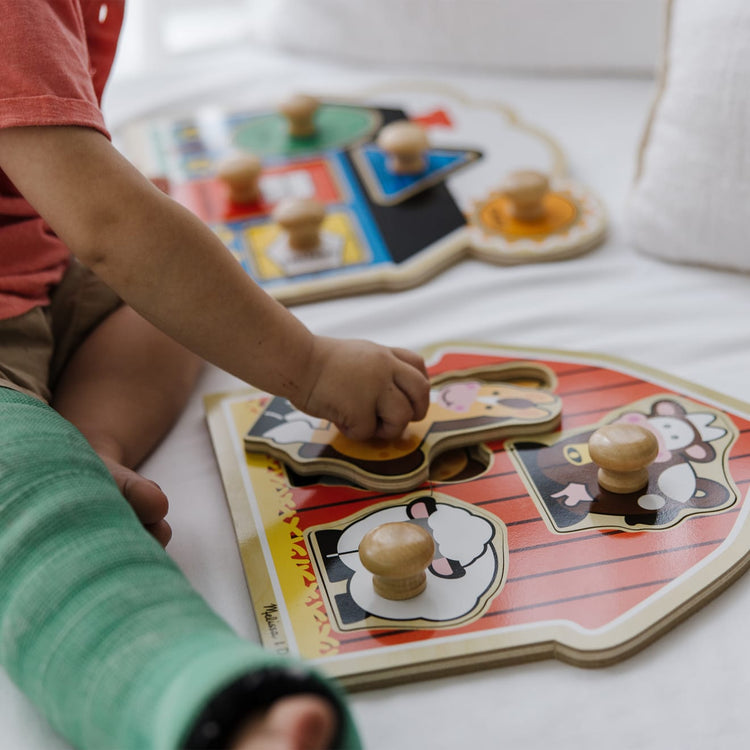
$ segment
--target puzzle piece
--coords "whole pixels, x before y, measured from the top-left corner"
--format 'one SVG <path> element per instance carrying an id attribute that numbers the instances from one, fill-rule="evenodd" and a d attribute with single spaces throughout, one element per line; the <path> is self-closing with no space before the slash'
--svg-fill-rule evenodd
<path id="1" fill-rule="evenodd" d="M 417 487 L 429 478 L 430 462 L 443 452 L 456 447 L 496 440 L 508 435 L 527 435 L 553 430 L 561 417 L 560 398 L 548 391 L 500 382 L 485 382 L 478 380 L 455 380 L 441 383 L 431 389 L 431 401 L 426 417 L 419 422 L 410 424 L 399 439 L 355 442 L 343 435 L 332 423 L 304 414 L 283 398 L 258 395 L 258 417 L 244 438 L 247 451 L 271 454 L 302 475 L 333 475 L 370 489 L 404 491 Z"/>

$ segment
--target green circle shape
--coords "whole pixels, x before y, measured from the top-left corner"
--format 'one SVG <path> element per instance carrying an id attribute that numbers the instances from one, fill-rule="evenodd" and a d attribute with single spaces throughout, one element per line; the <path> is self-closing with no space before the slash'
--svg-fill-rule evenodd
<path id="1" fill-rule="evenodd" d="M 349 106 L 322 104 L 315 114 L 316 131 L 312 136 L 302 138 L 289 136 L 286 118 L 276 113 L 255 116 L 238 126 L 232 137 L 233 145 L 238 149 L 250 152 L 262 157 L 276 157 L 280 156 L 295 157 L 310 153 L 345 148 L 356 142 L 370 138 L 380 124 L 380 114 L 375 110 L 366 108 Z"/>

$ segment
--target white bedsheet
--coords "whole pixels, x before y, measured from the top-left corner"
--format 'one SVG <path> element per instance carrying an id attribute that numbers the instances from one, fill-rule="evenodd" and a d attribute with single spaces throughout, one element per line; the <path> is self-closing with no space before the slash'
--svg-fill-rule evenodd
<path id="1" fill-rule="evenodd" d="M 605 246 L 577 260 L 531 266 L 493 267 L 473 261 L 463 262 L 414 290 L 330 301 L 296 308 L 297 315 L 315 331 L 326 335 L 368 337 L 384 343 L 416 348 L 444 340 L 467 340 L 601 352 L 638 361 L 750 402 L 750 276 L 665 264 L 636 254 L 624 243 L 621 213 L 633 169 L 637 143 L 652 94 L 651 81 L 626 79 L 509 78 L 439 76 L 472 94 L 507 102 L 528 120 L 554 133 L 568 155 L 572 176 L 597 191 L 607 204 L 612 225 Z M 356 694 L 351 701 L 367 747 L 373 750 L 413 750 L 420 748 L 629 749 L 745 748 L 749 726 L 745 697 L 750 694 L 750 649 L 744 617 L 750 615 L 750 578 L 745 577 L 692 617 L 634 657 L 605 669 L 585 670 L 549 660 Z M 201 404 L 201 394 L 240 386 L 239 382 L 209 366 L 185 413 L 166 441 L 142 468 L 169 493 L 174 537 L 168 550 L 209 603 L 240 633 L 257 641 L 257 632 Z M 374 73 L 235 53 L 230 71 L 208 62 L 185 74 L 113 86 L 107 105 L 114 125 L 172 99 L 248 93 L 263 102 L 288 89 L 351 93 L 358 87 L 397 76 L 399 72 Z M 0 747 L 16 750 L 63 750 L 68 744 L 56 737 L 4 675 L 0 673 Z"/>

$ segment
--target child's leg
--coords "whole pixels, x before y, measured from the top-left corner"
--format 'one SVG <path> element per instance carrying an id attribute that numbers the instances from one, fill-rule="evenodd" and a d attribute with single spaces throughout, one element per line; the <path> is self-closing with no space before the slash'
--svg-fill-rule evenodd
<path id="1" fill-rule="evenodd" d="M 172 532 L 164 519 L 167 512 L 167 499 L 157 485 L 132 471 L 152 451 L 173 425 L 188 399 L 200 368 L 200 360 L 142 318 L 129 307 L 124 306 L 117 309 L 92 331 L 68 361 L 54 387 L 52 406 L 80 430 L 107 465 L 121 491 L 131 504 L 142 522 L 162 544 L 166 544 Z"/>
<path id="2" fill-rule="evenodd" d="M 163 546 L 169 541 L 172 532 L 164 518 L 167 512 L 167 499 L 157 485 L 132 471 L 156 446 L 169 430 L 187 401 L 200 368 L 199 360 L 127 307 L 120 307 L 95 328 L 67 363 L 56 384 L 53 395 L 53 407 L 80 430 L 105 464 L 141 522 Z M 336 721 L 329 702 L 307 695 L 279 700 L 270 711 L 249 723 L 234 745 L 237 750 L 264 748 L 271 740 L 281 749 L 328 747 Z"/>
<path id="3" fill-rule="evenodd" d="M 229 706 L 224 698 L 227 687 L 251 682 L 260 701 L 274 685 L 278 699 L 260 722 L 251 727 L 243 747 L 269 748 L 268 736 L 282 737 L 281 747 L 293 748 L 294 733 L 331 731 L 318 721 L 320 700 L 289 696 L 288 685 L 317 685 L 337 702 L 343 719 L 342 748 L 359 747 L 356 733 L 336 693 L 319 678 L 310 679 L 297 664 L 288 677 L 252 682 L 253 676 L 285 674 L 286 661 L 238 638 L 201 600 L 163 550 L 145 533 L 108 473 L 81 435 L 54 411 L 37 399 L 0 387 L 0 663 L 63 735 L 79 748 L 116 747 L 120 750 L 175 750 L 199 729 L 213 730 L 213 723 L 195 723 L 218 700 L 219 715 L 237 727 L 238 718 L 250 715 L 260 705 L 242 696 L 254 695 L 249 688 L 233 692 Z"/>

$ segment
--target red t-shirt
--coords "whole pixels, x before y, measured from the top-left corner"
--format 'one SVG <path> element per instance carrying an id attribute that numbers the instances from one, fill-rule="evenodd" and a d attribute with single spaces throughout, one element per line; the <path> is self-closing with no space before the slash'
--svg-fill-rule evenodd
<path id="1" fill-rule="evenodd" d="M 102 93 L 113 62 L 124 12 L 124 0 L 0 0 L 0 128 L 36 125 L 74 125 L 95 128 L 108 136 L 100 107 Z M 15 317 L 37 306 L 48 304 L 50 288 L 60 281 L 69 263 L 69 251 L 16 189 L 0 169 L 0 319 Z"/>

